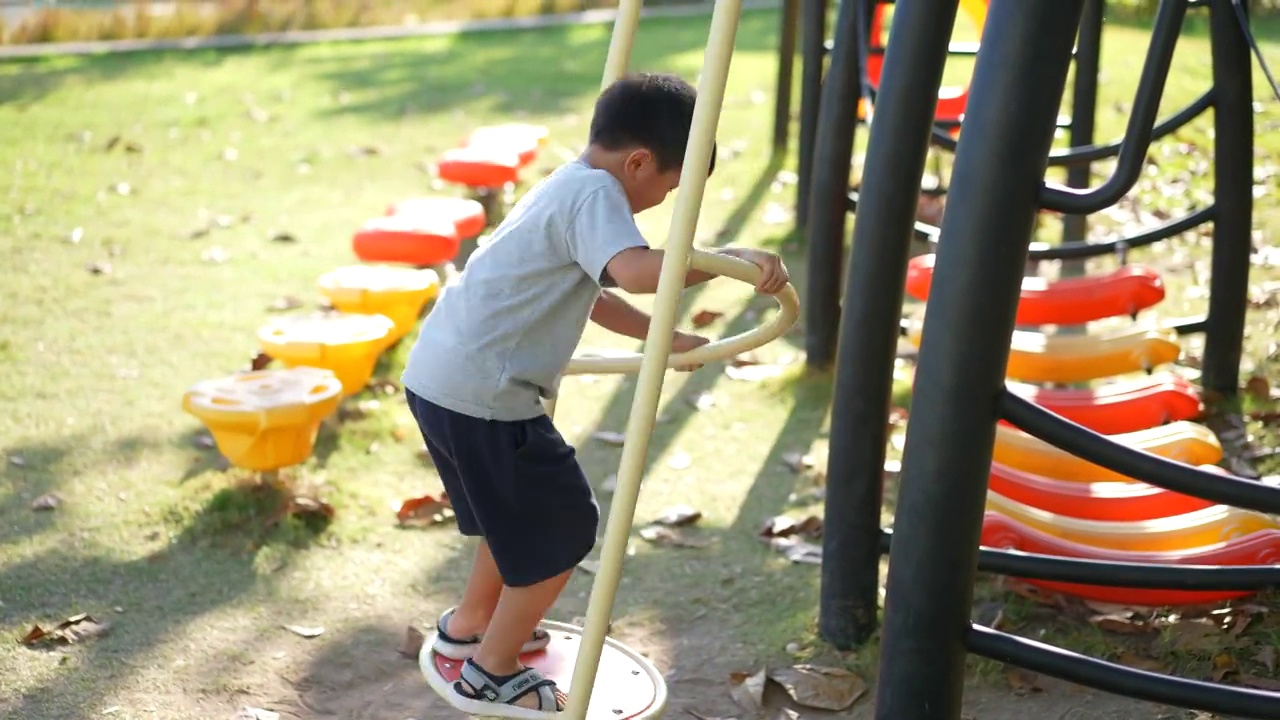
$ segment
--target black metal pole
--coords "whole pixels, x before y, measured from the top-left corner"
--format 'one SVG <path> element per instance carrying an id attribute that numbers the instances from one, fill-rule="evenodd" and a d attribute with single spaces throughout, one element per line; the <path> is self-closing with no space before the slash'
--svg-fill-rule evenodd
<path id="1" fill-rule="evenodd" d="M 920 177 L 925 167 L 935 109 L 958 5 L 957 0 L 900 0 L 894 15 L 894 38 L 888 46 L 863 175 L 874 180 L 863 183 L 845 289 L 846 300 L 841 318 L 830 437 L 819 628 L 823 638 L 845 650 L 865 641 L 877 626 L 881 500 L 887 419 L 906 274 L 914 228 Z M 814 230 L 821 216 L 815 208 Z"/>
<path id="2" fill-rule="evenodd" d="M 1210 26 L 1213 74 L 1216 96 L 1214 115 L 1215 200 L 1216 208 L 1211 268 L 1210 294 L 1201 382 L 1205 388 L 1229 398 L 1237 395 L 1247 301 L 1251 249 L 1253 134 L 1251 63 L 1250 49 L 1233 9 L 1231 0 L 1212 0 L 1210 4 Z M 1248 10 L 1248 0 L 1240 0 L 1244 10 Z"/>
<path id="3" fill-rule="evenodd" d="M 1086 0 L 1077 40 L 1070 135 L 1071 147 L 1083 147 L 1094 144 L 1102 30 L 1105 0 Z M 1063 217 L 1063 243 L 1084 242 L 1087 234 L 1087 215 L 1068 214 Z M 1086 162 L 1068 167 L 1066 185 L 1075 188 L 1089 188 L 1091 179 L 1091 165 Z M 1064 260 L 1060 275 L 1067 277 L 1085 275 L 1086 260 Z"/>
<path id="4" fill-rule="evenodd" d="M 829 65 L 821 90 L 809 195 L 808 219 L 805 228 L 807 259 L 807 270 L 804 290 L 806 363 L 810 368 L 828 368 L 834 360 L 841 309 L 840 286 L 843 261 L 850 169 L 857 124 L 856 112 L 861 93 L 860 39 L 859 20 L 865 0 L 841 0 L 835 24 L 834 46 L 829 56 Z"/>
<path id="5" fill-rule="evenodd" d="M 801 33 L 802 61 L 797 182 L 796 226 L 802 229 L 807 226 L 812 165 L 819 104 L 823 81 L 825 57 L 826 14 L 829 0 L 802 0 Z"/>
<path id="6" fill-rule="evenodd" d="M 1021 279 L 1075 37 L 1085 0 L 991 0 L 981 49 L 976 62 L 963 138 L 955 161 L 951 191 L 923 332 L 896 512 L 877 693 L 876 720 L 958 720 L 961 711 L 968 632 L 987 481 Z M 900 13 L 919 7 L 915 22 L 929 23 L 922 0 L 900 0 Z M 891 127 L 908 119 L 886 114 L 882 103 L 875 121 Z"/>
<path id="7" fill-rule="evenodd" d="M 800 0 L 784 0 L 779 30 L 780 35 L 778 76 L 776 86 L 773 150 L 775 157 L 780 157 L 785 154 L 789 140 L 791 105 L 798 20 Z"/>

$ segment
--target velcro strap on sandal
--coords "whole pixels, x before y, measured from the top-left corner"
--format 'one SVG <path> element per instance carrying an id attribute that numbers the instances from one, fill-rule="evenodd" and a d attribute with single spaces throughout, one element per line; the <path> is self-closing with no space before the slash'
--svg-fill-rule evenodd
<path id="1" fill-rule="evenodd" d="M 503 677 L 494 676 L 470 660 L 463 663 L 461 671 L 461 679 L 475 689 L 477 698 L 496 703 L 511 704 L 529 693 L 538 693 L 540 709 L 556 709 L 557 703 L 554 692 L 555 682 L 545 678 L 536 670 L 528 668 L 513 676 Z"/>

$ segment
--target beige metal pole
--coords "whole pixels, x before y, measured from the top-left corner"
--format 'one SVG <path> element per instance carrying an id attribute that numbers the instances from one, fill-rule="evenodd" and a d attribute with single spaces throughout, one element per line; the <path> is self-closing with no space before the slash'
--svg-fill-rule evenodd
<path id="1" fill-rule="evenodd" d="M 602 80 L 602 90 L 620 78 L 626 73 L 632 53 L 632 49 L 639 24 L 643 0 L 620 0 L 614 25 Z"/>
<path id="2" fill-rule="evenodd" d="M 654 424 L 677 316 L 679 299 L 689 265 L 690 251 L 704 193 L 714 138 L 723 101 L 743 0 L 717 0 L 714 8 L 690 135 L 672 218 L 642 362 L 626 430 L 616 489 L 613 494 L 599 569 L 594 582 L 582 640 L 571 683 L 566 720 L 585 720 L 616 594 L 643 473 L 650 435 Z"/>

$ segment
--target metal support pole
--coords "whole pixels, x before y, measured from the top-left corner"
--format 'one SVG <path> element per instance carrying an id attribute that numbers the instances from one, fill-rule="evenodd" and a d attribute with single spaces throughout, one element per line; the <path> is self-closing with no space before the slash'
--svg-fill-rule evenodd
<path id="1" fill-rule="evenodd" d="M 581 643 L 571 681 L 569 702 L 564 715 L 566 720 L 585 720 L 618 588 L 628 538 L 632 525 L 650 437 L 652 433 L 679 309 L 679 302 L 690 260 L 690 252 L 706 184 L 714 139 L 722 107 L 743 0 L 717 0 L 713 11 L 689 138 L 672 216 L 643 357 L 626 428 L 626 436 L 619 465 L 617 487 L 612 499 L 601 553 L 600 568 L 594 580 Z"/>
<path id="2" fill-rule="evenodd" d="M 798 172 L 796 200 L 796 227 L 802 229 L 807 225 L 812 166 L 819 104 L 823 81 L 825 58 L 824 49 L 828 0 L 802 0 L 801 33 L 802 63 L 801 84 Z"/>
<path id="3" fill-rule="evenodd" d="M 806 361 L 810 368 L 827 368 L 834 359 L 841 308 L 840 287 L 844 248 L 850 168 L 857 124 L 856 111 L 861 96 L 860 29 L 864 0 L 840 0 L 836 22 L 834 43 L 825 80 L 822 84 L 815 143 L 813 153 L 806 229 L 807 271 L 804 295 Z"/>
<path id="4" fill-rule="evenodd" d="M 1077 40 L 1070 135 L 1071 147 L 1081 147 L 1094 144 L 1099 69 L 1105 0 L 1086 0 Z M 1088 216 L 1069 214 L 1063 217 L 1063 243 L 1083 242 L 1087 235 Z M 1091 179 L 1091 163 L 1081 163 L 1068 167 L 1066 185 L 1075 188 L 1089 188 Z M 1060 273 L 1064 277 L 1085 275 L 1086 260 L 1063 260 Z"/>
<path id="5" fill-rule="evenodd" d="M 923 332 L 891 553 L 875 717 L 879 720 L 958 720 L 961 712 L 968 632 L 987 481 L 1023 269 L 1070 62 L 1073 43 L 1085 0 L 991 0 L 982 46 L 976 62 L 963 138 L 958 148 L 949 202 Z M 899 13 L 909 12 L 919 3 L 914 22 L 930 23 L 923 0 L 899 0 Z M 907 121 L 906 115 L 889 115 L 881 102 L 875 122 L 891 126 Z"/>
<path id="6" fill-rule="evenodd" d="M 775 157 L 782 157 L 786 152 L 789 140 L 790 120 L 794 69 L 800 0 L 784 0 L 780 25 L 779 58 L 778 76 L 776 86 L 773 151 Z"/>
<path id="7" fill-rule="evenodd" d="M 638 29 L 644 0 L 619 0 L 618 7 L 602 80 L 602 89 L 607 87 L 625 75 L 631 58 L 634 39 Z"/>
<path id="8" fill-rule="evenodd" d="M 887 49 L 874 122 L 871 126 L 863 177 L 875 179 L 862 185 L 845 288 L 846 303 L 841 318 L 830 435 L 819 628 L 824 639 L 845 650 L 866 641 L 877 626 L 880 524 L 884 456 L 895 352 L 898 340 L 906 271 L 912 242 L 920 177 L 925 167 L 935 110 L 958 6 L 956 0 L 901 0 L 894 15 L 894 37 Z"/>
<path id="9" fill-rule="evenodd" d="M 1213 77 L 1216 95 L 1214 110 L 1215 132 L 1214 140 L 1215 216 L 1209 304 L 1202 377 L 1203 387 L 1229 398 L 1237 395 L 1247 301 L 1251 249 L 1253 136 L 1251 59 L 1250 50 L 1230 0 L 1210 0 L 1210 25 Z M 1248 0 L 1240 0 L 1244 10 L 1248 11 Z"/>

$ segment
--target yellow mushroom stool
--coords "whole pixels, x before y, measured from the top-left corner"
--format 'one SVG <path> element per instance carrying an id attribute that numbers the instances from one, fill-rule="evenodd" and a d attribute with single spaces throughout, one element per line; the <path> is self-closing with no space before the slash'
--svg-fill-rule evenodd
<path id="1" fill-rule="evenodd" d="M 354 395 L 364 388 L 371 376 L 378 357 L 387 345 L 387 338 L 394 330 L 394 322 L 384 315 L 334 312 L 276 318 L 258 330 L 259 341 L 263 352 L 290 367 L 306 366 L 331 370 L 342 383 L 344 396 Z"/>
<path id="2" fill-rule="evenodd" d="M 1084 482 L 1117 481 L 1135 481 L 1133 479 L 1084 460 L 1020 430 L 1003 424 L 998 424 L 993 451 L 993 461 L 1033 474 L 1056 479 Z M 1109 436 L 1109 440 L 1162 457 L 1191 465 L 1214 465 L 1223 457 L 1223 450 L 1215 434 L 1205 426 L 1187 421 L 1179 421 L 1147 429 Z"/>
<path id="3" fill-rule="evenodd" d="M 389 347 L 411 332 L 424 306 L 438 295 L 441 285 L 439 275 L 431 269 L 402 266 L 360 264 L 338 268 L 322 275 L 318 280 L 319 289 L 335 308 L 344 313 L 385 315 L 395 324 L 384 345 Z"/>
<path id="4" fill-rule="evenodd" d="M 196 383 L 183 395 L 182 408 L 201 420 L 211 433 L 220 452 L 235 466 L 256 471 L 271 471 L 302 463 L 311 455 L 321 421 L 334 412 L 341 398 L 342 384 L 329 370 L 305 367 L 248 372 Z"/>
<path id="5" fill-rule="evenodd" d="M 1106 521 L 1088 520 L 1063 516 L 1012 500 L 989 490 L 986 507 L 1026 525 L 1058 538 L 1094 547 L 1137 552 L 1169 552 L 1209 546 L 1264 530 L 1277 529 L 1280 524 L 1263 513 L 1222 505 L 1215 505 L 1183 514 L 1141 521 Z"/>

